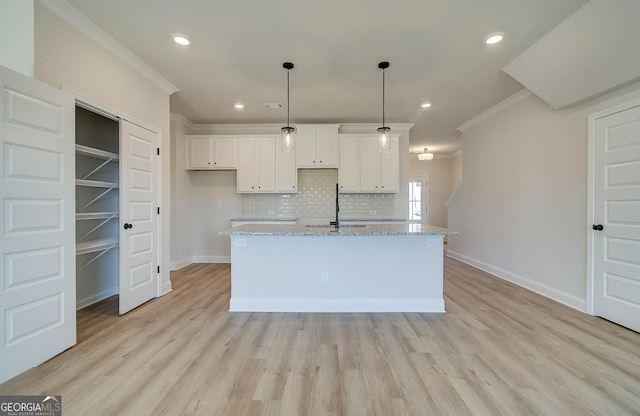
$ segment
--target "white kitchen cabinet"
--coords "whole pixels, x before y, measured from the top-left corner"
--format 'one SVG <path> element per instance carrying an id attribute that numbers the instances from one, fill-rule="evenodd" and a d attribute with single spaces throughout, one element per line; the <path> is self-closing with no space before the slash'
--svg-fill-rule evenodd
<path id="1" fill-rule="evenodd" d="M 235 169 L 237 166 L 237 140 L 231 137 L 195 136 L 186 136 L 186 153 L 187 158 L 186 163 L 187 169 L 193 170 Z"/>
<path id="2" fill-rule="evenodd" d="M 296 154 L 295 152 L 282 152 L 281 149 L 280 142 L 281 138 L 278 138 L 278 142 L 276 145 L 276 167 L 277 171 L 276 186 L 276 191 L 279 193 L 297 193 L 297 177 Z"/>
<path id="3" fill-rule="evenodd" d="M 339 146 L 340 155 L 339 174 L 339 179 L 340 191 L 345 193 L 358 192 L 360 187 L 359 168 L 359 162 L 360 158 L 359 153 L 359 137 L 340 137 Z"/>
<path id="4" fill-rule="evenodd" d="M 276 147 L 277 141 L 275 136 L 273 137 L 251 138 L 244 138 L 238 139 L 237 187 L 237 193 L 276 192 Z"/>
<path id="5" fill-rule="evenodd" d="M 296 125 L 297 132 L 296 155 L 298 168 L 338 168 L 338 125 Z"/>
<path id="6" fill-rule="evenodd" d="M 345 193 L 399 193 L 399 135 L 392 136 L 391 153 L 379 153 L 377 135 L 354 135 L 346 134 L 340 136 L 340 164 L 339 168 L 340 192 Z"/>

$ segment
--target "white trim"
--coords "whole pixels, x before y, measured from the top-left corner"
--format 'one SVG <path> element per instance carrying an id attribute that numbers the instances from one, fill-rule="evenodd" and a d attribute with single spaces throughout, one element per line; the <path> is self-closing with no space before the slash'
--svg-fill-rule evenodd
<path id="1" fill-rule="evenodd" d="M 193 256 L 192 259 L 193 259 L 193 263 L 231 263 L 231 257 L 229 256 Z"/>
<path id="2" fill-rule="evenodd" d="M 170 270 L 173 271 L 179 270 L 193 263 L 194 263 L 194 261 L 192 257 L 188 257 L 190 258 L 185 258 L 178 261 L 172 262 L 170 264 Z"/>
<path id="3" fill-rule="evenodd" d="M 186 127 L 191 130 L 195 130 L 197 126 L 197 125 L 182 115 L 180 114 L 174 113 L 170 113 L 170 121 L 180 124 Z"/>
<path id="4" fill-rule="evenodd" d="M 445 203 L 445 207 L 447 207 L 448 208 L 451 202 L 452 202 L 461 186 L 462 186 L 463 181 L 461 178 L 456 185 L 454 189 L 449 197 Z"/>
<path id="5" fill-rule="evenodd" d="M 230 311 L 235 312 L 301 312 L 305 313 L 326 312 L 360 313 L 377 312 L 416 312 L 441 313 L 445 312 L 444 299 L 327 299 L 275 299 L 235 298 L 231 297 L 230 302 Z"/>
<path id="6" fill-rule="evenodd" d="M 532 92 L 525 88 L 518 92 L 472 118 L 456 128 L 458 131 L 463 132 L 469 128 L 501 112 L 509 107 L 530 96 Z"/>
<path id="7" fill-rule="evenodd" d="M 510 282 L 579 311 L 586 312 L 586 300 L 552 287 L 536 282 L 528 278 L 488 264 L 448 249 L 446 253 L 447 256 L 460 261 L 471 266 L 486 272 L 496 277 Z"/>
<path id="8" fill-rule="evenodd" d="M 79 310 L 98 302 L 105 299 L 118 294 L 118 290 L 114 287 L 109 289 L 108 289 L 93 295 L 80 300 L 76 300 L 76 310 Z"/>
<path id="9" fill-rule="evenodd" d="M 586 288 L 586 312 L 594 316 L 594 286 L 595 282 L 594 273 L 594 260 L 595 256 L 594 249 L 594 240 L 595 236 L 590 225 L 595 224 L 595 168 L 596 124 L 597 120 L 608 116 L 640 106 L 640 98 L 632 101 L 588 115 L 588 167 L 587 176 L 588 184 L 587 207 L 587 257 Z"/>
<path id="10" fill-rule="evenodd" d="M 37 0 L 44 6 L 92 40 L 117 57 L 164 91 L 169 94 L 179 91 L 179 88 L 174 85 L 116 40 L 104 30 L 64 0 Z"/>

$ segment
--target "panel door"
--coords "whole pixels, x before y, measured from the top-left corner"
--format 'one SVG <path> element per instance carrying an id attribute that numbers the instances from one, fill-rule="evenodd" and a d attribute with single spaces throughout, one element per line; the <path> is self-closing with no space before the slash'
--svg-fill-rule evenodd
<path id="1" fill-rule="evenodd" d="M 316 167 L 316 135 L 315 128 L 311 127 L 297 127 L 296 151 L 297 167 L 310 168 Z"/>
<path id="2" fill-rule="evenodd" d="M 338 129 L 334 126 L 320 126 L 316 128 L 316 153 L 317 161 L 320 167 L 333 168 L 338 168 Z"/>
<path id="3" fill-rule="evenodd" d="M 596 120 L 595 153 L 594 225 L 602 225 L 602 230 L 594 230 L 594 314 L 640 332 L 640 107 L 636 107 Z"/>
<path id="4" fill-rule="evenodd" d="M 254 139 L 240 139 L 238 142 L 238 154 L 237 177 L 237 192 L 241 193 L 250 192 L 254 192 L 255 188 L 255 158 Z"/>
<path id="5" fill-rule="evenodd" d="M 373 137 L 360 138 L 360 159 L 359 163 L 360 171 L 360 190 L 363 192 L 378 192 L 379 188 L 379 163 L 380 152 L 379 154 L 377 139 Z"/>
<path id="6" fill-rule="evenodd" d="M 399 192 L 399 145 L 397 137 L 391 137 L 391 151 L 388 153 L 379 153 L 380 161 L 380 192 L 391 193 L 395 193 Z"/>
<path id="7" fill-rule="evenodd" d="M 236 168 L 237 164 L 237 154 L 236 156 L 237 143 L 235 139 L 231 138 L 217 138 L 213 139 L 215 152 L 215 158 L 214 167 L 222 169 L 225 168 Z"/>
<path id="8" fill-rule="evenodd" d="M 276 188 L 276 157 L 275 148 L 276 142 L 275 138 L 261 138 L 255 140 L 255 151 L 256 173 L 257 192 L 275 192 Z"/>
<path id="9" fill-rule="evenodd" d="M 281 150 L 280 138 L 278 138 L 276 145 L 276 153 L 277 157 L 276 161 L 277 177 L 277 192 L 288 193 L 297 193 L 297 177 L 296 156 L 296 152 L 282 152 Z"/>
<path id="10" fill-rule="evenodd" d="M 190 138 L 190 167 L 198 169 L 213 169 L 214 151 L 212 139 L 208 138 Z"/>
<path id="11" fill-rule="evenodd" d="M 159 158 L 157 154 L 158 134 L 122 119 L 121 124 L 121 190 L 120 275 L 119 302 L 121 315 L 158 295 L 158 193 Z"/>
<path id="12" fill-rule="evenodd" d="M 340 192 L 359 192 L 359 139 L 351 137 L 344 137 L 340 139 L 340 151 L 339 178 Z"/>
<path id="13" fill-rule="evenodd" d="M 0 218 L 2 222 L 0 237 L 0 272 L 2 283 L 0 290 L 0 383 L 34 366 L 38 365 L 75 344 L 76 340 L 75 289 L 75 178 L 74 151 L 75 137 L 74 114 L 74 98 L 70 95 L 0 66 Z"/>

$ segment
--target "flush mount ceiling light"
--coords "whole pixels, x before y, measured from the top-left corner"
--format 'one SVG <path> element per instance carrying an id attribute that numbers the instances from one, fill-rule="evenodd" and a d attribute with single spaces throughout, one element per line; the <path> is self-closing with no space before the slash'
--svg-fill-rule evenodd
<path id="1" fill-rule="evenodd" d="M 501 32 L 497 32 L 489 35 L 485 38 L 485 43 L 491 45 L 501 42 L 504 39 L 505 33 Z"/>
<path id="2" fill-rule="evenodd" d="M 237 109 L 244 109 L 245 105 L 244 107 L 244 104 L 240 103 L 236 103 L 235 105 L 234 103 L 234 107 Z"/>
<path id="3" fill-rule="evenodd" d="M 386 69 L 390 66 L 389 62 L 383 61 L 378 64 L 378 68 L 382 70 L 383 74 L 382 79 L 382 126 L 377 129 L 378 134 L 379 146 L 379 153 L 387 153 L 391 152 L 391 144 L 390 127 L 385 126 L 385 73 Z"/>
<path id="4" fill-rule="evenodd" d="M 176 43 L 183 46 L 187 46 L 191 44 L 190 40 L 187 36 L 182 34 L 177 33 L 172 35 L 172 38 L 174 41 Z"/>
<path id="5" fill-rule="evenodd" d="M 418 154 L 418 159 L 422 161 L 426 161 L 431 160 L 434 158 L 434 154 L 428 152 L 428 148 L 424 148 L 424 152 Z"/>
<path id="6" fill-rule="evenodd" d="M 287 126 L 281 128 L 281 150 L 284 152 L 290 152 L 295 151 L 295 141 L 296 131 L 295 127 L 291 127 L 289 123 L 289 82 L 290 70 L 294 68 L 294 64 L 290 62 L 284 62 L 283 66 L 287 71 Z"/>

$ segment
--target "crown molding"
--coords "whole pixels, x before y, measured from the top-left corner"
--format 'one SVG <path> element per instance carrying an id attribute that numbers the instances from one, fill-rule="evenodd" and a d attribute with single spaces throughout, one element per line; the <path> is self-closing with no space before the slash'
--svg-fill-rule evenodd
<path id="1" fill-rule="evenodd" d="M 458 131 L 463 132 L 473 126 L 499 113 L 522 100 L 532 95 L 532 92 L 525 88 L 524 88 L 511 96 L 472 118 L 457 128 Z"/>
<path id="2" fill-rule="evenodd" d="M 101 46 L 134 69 L 169 95 L 180 90 L 116 40 L 104 30 L 64 0 L 38 0 L 42 5 L 57 15 L 73 27 Z"/>
<path id="3" fill-rule="evenodd" d="M 188 119 L 180 114 L 172 113 L 170 113 L 170 121 L 173 122 L 184 125 L 186 127 L 191 130 L 195 129 L 196 125 Z"/>

